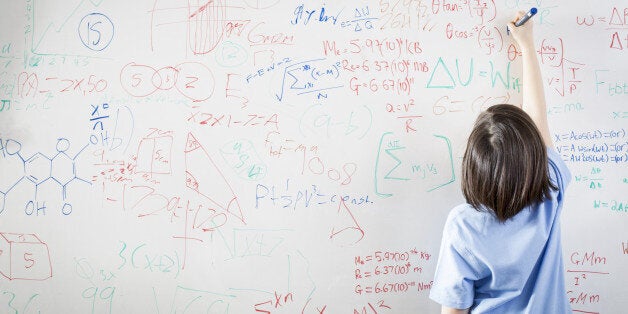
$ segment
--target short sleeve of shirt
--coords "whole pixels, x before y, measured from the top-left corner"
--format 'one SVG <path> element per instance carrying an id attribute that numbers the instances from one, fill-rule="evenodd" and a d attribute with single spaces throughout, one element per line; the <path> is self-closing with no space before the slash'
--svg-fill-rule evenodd
<path id="1" fill-rule="evenodd" d="M 547 152 L 549 168 L 548 167 L 549 174 L 552 180 L 557 186 L 562 195 L 562 193 L 571 181 L 571 174 L 567 166 L 558 153 L 554 148 L 547 147 Z"/>
<path id="2" fill-rule="evenodd" d="M 445 227 L 434 279 L 434 284 L 431 289 L 429 297 L 436 302 L 447 307 L 458 309 L 466 309 L 472 306 L 474 298 L 474 282 L 479 279 L 474 267 L 476 267 L 475 259 L 465 248 L 457 249 L 452 240 L 454 236 L 448 226 L 452 222 L 448 220 Z"/>

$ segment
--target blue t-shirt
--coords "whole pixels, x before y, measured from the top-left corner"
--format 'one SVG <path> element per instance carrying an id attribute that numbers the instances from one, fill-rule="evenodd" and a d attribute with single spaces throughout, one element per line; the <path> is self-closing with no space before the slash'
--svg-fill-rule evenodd
<path id="1" fill-rule="evenodd" d="M 563 202 L 565 189 L 571 179 L 570 172 L 555 150 L 547 148 L 550 180 L 559 188 L 551 191 L 551 197 L 543 202 L 525 209 L 504 223 L 498 221 L 492 212 L 479 212 L 468 204 L 459 205 L 451 211 L 444 227 L 442 242 L 433 285 L 429 297 L 439 303 L 448 307 L 460 309 L 471 308 L 471 313 L 572 313 L 566 294 L 559 219 Z"/>

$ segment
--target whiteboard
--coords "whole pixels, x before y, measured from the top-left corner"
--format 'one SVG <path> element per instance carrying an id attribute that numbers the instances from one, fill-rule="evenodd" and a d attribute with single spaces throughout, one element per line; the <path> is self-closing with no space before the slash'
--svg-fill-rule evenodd
<path id="1" fill-rule="evenodd" d="M 573 180 L 566 197 L 562 225 L 567 293 L 574 311 L 581 313 L 619 313 L 628 306 L 627 264 L 628 110 L 628 4 L 623 1 L 465 1 L 418 0 L 340 1 L 218 0 L 210 1 L 0 1 L 0 312 L 18 313 L 438 313 L 439 305 L 429 300 L 443 224 L 450 209 L 464 200 L 459 189 L 460 163 L 469 129 L 478 113 L 494 103 L 521 104 L 521 59 L 504 26 L 517 10 L 540 9 L 534 18 L 537 50 L 542 69 L 552 135 L 557 149 L 572 171 Z"/>

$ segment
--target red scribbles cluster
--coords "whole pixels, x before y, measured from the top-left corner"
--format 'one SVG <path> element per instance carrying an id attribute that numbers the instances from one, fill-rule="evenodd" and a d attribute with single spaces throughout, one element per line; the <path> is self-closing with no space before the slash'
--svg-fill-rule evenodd
<path id="1" fill-rule="evenodd" d="M 140 142 L 135 155 L 127 160 L 122 159 L 116 160 L 108 160 L 105 155 L 105 150 L 96 150 L 94 155 L 101 160 L 93 165 L 101 169 L 96 175 L 92 176 L 92 182 L 96 184 L 102 184 L 103 188 L 109 183 L 133 183 L 137 185 L 142 184 L 157 184 L 161 183 L 156 174 L 171 174 L 171 149 L 173 138 L 173 133 L 169 131 L 163 131 L 156 129 L 152 129 Z M 116 199 L 108 199 L 111 201 L 116 201 Z"/>
<path id="2" fill-rule="evenodd" d="M 273 157 L 280 158 L 284 156 L 288 156 L 293 153 L 301 154 L 307 152 L 318 153 L 318 145 L 310 145 L 305 143 L 301 143 L 297 141 L 287 137 L 281 136 L 281 132 L 277 131 L 271 131 L 266 134 L 266 137 L 264 141 L 264 145 L 267 149 L 268 156 Z M 303 155 L 304 161 L 305 163 L 305 155 Z"/>
<path id="3" fill-rule="evenodd" d="M 448 23 L 445 30 L 447 40 L 448 39 L 465 39 L 473 37 L 475 37 L 475 33 L 468 30 L 464 30 L 456 29 L 452 23 Z"/>
<path id="4" fill-rule="evenodd" d="M 386 104 L 386 112 L 396 115 L 396 118 L 404 122 L 405 128 L 406 133 L 415 132 L 417 131 L 415 122 L 424 116 L 414 112 L 416 104 L 414 98 L 410 98 L 407 102 L 394 104 L 390 102 Z"/>
<path id="5" fill-rule="evenodd" d="M 572 95 L 578 92 L 579 88 L 582 84 L 583 68 L 587 65 L 568 60 L 565 56 L 565 51 L 563 41 L 561 37 L 554 39 L 543 39 L 540 47 L 538 51 L 541 63 L 552 68 L 553 72 L 551 71 L 543 77 L 548 77 L 547 82 L 550 87 L 561 96 Z"/>
<path id="6" fill-rule="evenodd" d="M 404 7 L 403 5 L 397 10 L 398 5 L 402 1 L 398 1 L 393 5 L 387 1 L 380 1 L 380 10 L 381 16 L 380 18 L 381 22 L 380 31 L 388 28 L 393 29 L 404 29 L 411 28 L 413 21 L 414 16 L 410 11 L 410 6 Z M 410 1 L 404 1 L 404 5 L 405 3 Z"/>
<path id="7" fill-rule="evenodd" d="M 309 145 L 281 136 L 281 133 L 277 131 L 272 131 L 267 133 L 264 146 L 268 149 L 267 151 L 269 156 L 279 158 L 292 156 L 292 154 L 297 154 L 302 155 L 301 169 L 300 170 L 301 175 L 312 175 L 325 177 L 331 181 L 337 183 L 342 186 L 349 185 L 352 181 L 354 176 L 357 171 L 357 164 L 353 162 L 345 162 L 338 166 L 330 165 L 328 161 L 319 156 L 318 146 L 314 145 Z"/>
<path id="8" fill-rule="evenodd" d="M 93 177 L 92 181 L 101 183 L 107 201 L 113 203 L 121 203 L 121 207 L 127 212 L 144 221 L 164 216 L 170 223 L 183 224 L 181 234 L 170 235 L 172 239 L 182 240 L 184 253 L 181 269 L 185 269 L 189 241 L 204 242 L 203 234 L 217 230 L 229 222 L 235 221 L 244 224 L 244 217 L 237 197 L 219 168 L 192 134 L 188 134 L 185 147 L 181 152 L 185 157 L 184 181 L 179 184 L 188 188 L 193 194 L 187 198 L 177 194 L 163 192 L 162 184 L 170 179 L 175 171 L 172 167 L 174 132 L 157 129 L 151 129 L 140 141 L 135 155 L 129 161 L 119 160 L 109 161 L 102 151 L 101 162 L 95 165 L 102 168 L 99 174 Z"/>
<path id="9" fill-rule="evenodd" d="M 364 265 L 373 262 L 373 263 L 390 262 L 405 262 L 409 261 L 413 256 L 421 260 L 429 261 L 432 256 L 430 253 L 424 251 L 420 251 L 415 248 L 408 251 L 376 251 L 371 254 L 366 255 L 362 256 L 356 256 L 354 259 L 354 263 L 359 266 L 360 265 Z"/>
<path id="10" fill-rule="evenodd" d="M 187 122 L 204 126 L 213 127 L 235 128 L 237 127 L 260 128 L 279 130 L 279 116 L 276 112 L 270 115 L 260 114 L 251 114 L 236 116 L 231 114 L 217 113 L 212 113 L 200 111 L 198 106 L 193 106 L 193 111 L 187 119 Z"/>
<path id="11" fill-rule="evenodd" d="M 164 131 L 157 129 L 151 129 L 147 135 L 140 140 L 135 159 L 137 163 L 136 173 L 145 174 L 151 177 L 160 174 L 167 175 L 172 173 L 172 166 L 171 162 L 172 158 L 172 147 L 174 139 L 174 135 L 172 131 Z"/>
<path id="12" fill-rule="evenodd" d="M 182 95 L 196 102 L 207 100 L 212 96 L 215 87 L 215 83 L 212 71 L 208 67 L 201 63 L 197 62 L 187 62 L 181 63 L 173 67 L 167 66 L 157 69 L 147 65 L 139 64 L 133 62 L 126 65 L 121 69 L 120 76 L 120 81 L 123 88 L 128 94 L 137 97 L 145 97 L 154 93 L 159 90 L 164 91 L 170 90 L 174 88 Z"/>
<path id="13" fill-rule="evenodd" d="M 607 279 L 610 273 L 605 270 L 608 261 L 606 257 L 593 250 L 584 252 L 578 251 L 572 252 L 569 256 L 566 262 L 566 270 L 568 283 L 570 279 L 569 275 L 572 275 L 571 287 L 568 286 L 567 296 L 574 312 L 591 313 L 596 313 L 595 306 L 601 302 L 602 296 L 593 289 L 597 284 L 590 285 L 590 281 L 597 281 Z"/>
<path id="14" fill-rule="evenodd" d="M 38 73 L 21 72 L 17 78 L 17 95 L 22 98 L 31 97 L 35 97 L 40 94 L 44 94 L 52 96 L 56 96 L 69 93 L 72 93 L 84 96 L 89 94 L 100 93 L 106 91 L 108 85 L 107 81 L 94 75 L 89 75 L 88 77 L 76 78 L 68 78 L 52 76 L 47 76 L 40 79 Z"/>
<path id="15" fill-rule="evenodd" d="M 354 292 L 357 294 L 375 294 L 404 293 L 414 291 L 420 292 L 431 288 L 432 282 L 424 282 L 417 280 L 417 276 L 420 277 L 423 271 L 423 263 L 427 262 L 431 259 L 432 255 L 427 252 L 414 249 L 407 251 L 377 251 L 367 255 L 354 257 L 354 263 L 357 267 L 354 273 L 354 278 L 358 282 L 355 286 Z"/>
<path id="16" fill-rule="evenodd" d="M 239 74 L 231 73 L 227 73 L 226 75 L 225 92 L 225 96 L 226 100 L 230 101 L 232 100 L 239 104 L 242 109 L 246 107 L 249 101 L 248 97 L 246 95 L 245 88 L 242 86 L 237 86 L 237 82 L 242 80 L 234 79 L 232 84 L 232 77 L 237 77 L 242 76 Z"/>
<path id="17" fill-rule="evenodd" d="M 379 19 L 380 23 L 380 30 L 393 29 L 407 29 L 429 31 L 436 25 L 431 19 L 429 5 L 426 1 L 419 1 L 383 0 L 379 2 L 379 11 L 380 15 Z"/>
<path id="18" fill-rule="evenodd" d="M 330 40 L 323 41 L 323 53 L 326 55 L 346 57 L 341 61 L 342 69 L 350 74 L 349 81 L 346 85 L 355 96 L 373 94 L 384 94 L 388 96 L 410 96 L 414 91 L 415 75 L 429 72 L 429 67 L 427 61 L 417 60 L 417 56 L 423 52 L 423 48 L 419 41 L 399 37 L 397 38 L 371 38 L 353 39 L 341 44 Z M 388 10 L 388 6 L 381 4 L 383 9 Z M 411 125 L 414 121 L 406 121 Z M 410 129 L 415 128 L 410 125 Z"/>
<path id="19" fill-rule="evenodd" d="M 441 14 L 461 13 L 465 13 L 470 8 L 469 1 L 444 0 L 442 1 L 436 0 L 431 0 L 431 10 L 434 15 Z"/>
<path id="20" fill-rule="evenodd" d="M 297 298 L 295 301 L 295 294 L 291 292 L 281 293 L 274 291 L 273 296 L 268 300 L 254 304 L 252 306 L 256 313 L 272 314 L 275 313 L 302 313 L 300 314 L 308 313 L 325 314 L 327 309 L 327 305 L 317 306 L 310 310 L 310 302 L 313 300 L 310 298 L 305 301 L 302 307 L 298 304 L 303 302 Z"/>
<path id="21" fill-rule="evenodd" d="M 375 314 L 387 312 L 392 309 L 392 307 L 386 304 L 385 300 L 380 300 L 376 302 L 369 302 L 365 305 L 361 307 L 357 308 L 354 308 L 353 314 Z"/>
<path id="22" fill-rule="evenodd" d="M 224 29 L 224 21 L 226 17 L 226 7 L 221 0 L 209 1 L 195 9 L 188 17 L 188 35 L 190 48 L 194 54 L 206 54 L 212 51 L 221 41 Z"/>
<path id="23" fill-rule="evenodd" d="M 338 183 L 341 185 L 349 185 L 352 181 L 353 176 L 357 171 L 357 165 L 352 162 L 347 162 L 337 169 L 329 165 L 329 160 L 326 165 L 325 161 L 314 152 L 311 156 L 307 150 L 302 150 L 303 155 L 301 173 L 302 175 L 307 174 L 322 176 L 326 176 L 330 181 Z"/>
<path id="24" fill-rule="evenodd" d="M 608 47 L 612 49 L 620 50 L 621 51 L 628 50 L 628 32 L 625 31 L 628 26 L 628 7 L 621 8 L 615 7 L 612 8 L 609 16 L 597 16 L 593 15 L 583 16 L 576 16 L 576 23 L 580 26 L 589 28 L 596 25 L 603 25 L 611 32 Z"/>
<path id="25" fill-rule="evenodd" d="M 491 55 L 496 52 L 502 52 L 504 45 L 504 37 L 501 30 L 496 27 L 480 26 L 482 27 L 476 27 L 477 35 L 476 37 L 478 46 L 488 55 Z"/>
<path id="26" fill-rule="evenodd" d="M 477 25 L 469 29 L 459 29 L 451 22 L 447 24 L 445 31 L 445 35 L 448 40 L 462 40 L 475 39 L 479 48 L 487 55 L 492 55 L 495 53 L 503 51 L 505 43 L 503 32 L 500 28 L 483 25 Z"/>
<path id="27" fill-rule="evenodd" d="M 227 181 L 220 168 L 215 164 L 213 160 L 200 142 L 190 132 L 187 139 L 186 147 L 184 151 L 186 163 L 186 186 L 196 192 L 200 196 L 226 212 L 236 217 L 244 224 L 244 219 L 240 205 L 234 192 L 231 186 Z"/>
<path id="28" fill-rule="evenodd" d="M 273 46 L 294 45 L 294 35 L 281 32 L 276 32 L 270 33 L 264 30 L 264 26 L 266 22 L 251 23 L 251 20 L 233 20 L 224 22 L 223 20 L 224 25 L 222 28 L 221 39 L 226 39 L 232 37 L 243 37 L 244 30 L 247 30 L 246 34 L 246 38 L 250 46 Z"/>
<path id="29" fill-rule="evenodd" d="M 99 183 L 103 185 L 107 183 L 111 183 L 128 182 L 133 180 L 133 175 L 135 167 L 135 163 L 122 160 L 103 160 L 103 162 L 95 164 L 94 165 L 102 168 L 97 174 L 92 176 L 92 183 Z M 98 153 L 104 153 L 104 150 L 99 150 Z"/>
<path id="30" fill-rule="evenodd" d="M 628 50 L 628 32 L 621 34 L 617 31 L 611 35 L 611 39 L 610 48 L 620 50 Z"/>
<path id="31" fill-rule="evenodd" d="M 363 294 L 374 294 L 405 293 L 415 291 L 416 288 L 418 292 L 426 289 L 426 285 L 430 285 L 427 289 L 431 288 L 432 282 L 424 283 L 413 281 L 389 282 L 379 282 L 379 281 L 372 285 L 367 285 L 363 286 L 358 284 L 355 288 L 355 293 L 360 295 Z"/>
<path id="32" fill-rule="evenodd" d="M 431 9 L 432 14 L 437 15 L 443 15 L 462 14 L 479 18 L 479 22 L 473 28 L 467 29 L 462 29 L 450 22 L 445 26 L 445 35 L 448 40 L 460 40 L 475 39 L 479 48 L 487 55 L 492 55 L 497 52 L 501 52 L 504 47 L 504 39 L 503 30 L 494 26 L 488 26 L 487 23 L 493 21 L 497 15 L 497 8 L 494 0 L 432 0 Z"/>
<path id="33" fill-rule="evenodd" d="M 422 44 L 419 41 L 401 37 L 395 38 L 360 38 L 352 39 L 342 44 L 340 48 L 335 40 L 323 40 L 323 50 L 324 56 L 361 55 L 373 55 L 379 58 L 390 58 L 415 57 L 423 52 Z"/>
<path id="34" fill-rule="evenodd" d="M 252 51 L 253 59 L 259 52 L 270 52 L 271 56 L 275 54 L 273 48 L 280 46 L 294 45 L 295 36 L 287 32 L 268 31 L 264 21 L 253 21 L 246 19 L 232 18 L 233 14 L 228 14 L 229 11 L 236 11 L 245 10 L 245 7 L 229 4 L 226 0 L 216 1 L 188 2 L 187 7 L 173 7 L 156 2 L 151 12 L 151 49 L 155 49 L 155 45 L 171 48 L 172 44 L 170 38 L 164 39 L 163 44 L 159 41 L 162 34 L 168 34 L 167 30 L 173 30 L 175 26 L 181 23 L 187 23 L 187 39 L 178 43 L 187 45 L 186 50 L 198 55 L 203 55 L 216 52 L 217 58 L 224 58 L 224 50 L 228 50 L 231 57 L 237 56 L 236 63 L 241 64 L 248 56 L 248 52 L 236 42 L 247 42 L 249 47 L 265 48 Z M 221 49 L 221 47 L 228 47 L 228 49 Z"/>
<path id="35" fill-rule="evenodd" d="M 266 22 L 259 22 L 251 27 L 250 31 L 248 32 L 247 39 L 250 45 L 250 46 L 271 45 L 292 45 L 294 42 L 294 35 L 287 34 L 280 32 L 269 34 L 263 32 L 263 26 Z"/>
<path id="36" fill-rule="evenodd" d="M 429 67 L 426 61 L 419 61 L 404 59 L 396 60 L 398 59 L 385 60 L 381 59 L 371 60 L 365 59 L 358 62 L 354 62 L 343 58 L 342 63 L 343 70 L 353 73 L 366 73 L 371 72 L 391 74 L 393 77 L 402 76 L 408 76 L 409 74 L 420 73 L 425 73 L 429 71 Z"/>
<path id="37" fill-rule="evenodd" d="M 294 298 L 291 292 L 286 293 L 286 295 L 282 295 L 275 290 L 273 299 L 258 303 L 254 305 L 255 312 L 269 314 L 273 313 L 273 310 L 277 309 L 277 310 L 289 304 L 294 302 Z"/>
<path id="38" fill-rule="evenodd" d="M 388 93 L 396 95 L 405 95 L 410 96 L 412 93 L 412 86 L 415 82 L 414 77 L 398 78 L 397 79 L 391 78 L 383 78 L 375 77 L 363 79 L 354 76 L 349 80 L 349 89 L 354 92 L 356 96 L 360 94 L 361 91 L 368 91 L 372 93 Z"/>
<path id="39" fill-rule="evenodd" d="M 462 14 L 469 15 L 473 17 L 478 17 L 480 20 L 479 24 L 484 24 L 494 20 L 497 14 L 497 8 L 494 0 L 431 0 L 431 12 L 435 15 L 440 15 L 445 14 L 449 15 L 458 14 Z"/>

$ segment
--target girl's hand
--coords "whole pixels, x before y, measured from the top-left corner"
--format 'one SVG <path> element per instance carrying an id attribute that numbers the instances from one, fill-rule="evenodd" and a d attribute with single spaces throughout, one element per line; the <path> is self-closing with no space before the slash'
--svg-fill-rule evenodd
<path id="1" fill-rule="evenodd" d="M 519 47 L 522 51 L 531 50 L 535 49 L 534 48 L 533 23 L 532 19 L 529 20 L 521 26 L 517 27 L 514 23 L 521 18 L 527 13 L 523 11 L 519 11 L 518 13 L 512 21 L 508 23 L 508 27 L 511 34 L 513 38 Z"/>

